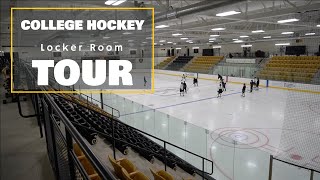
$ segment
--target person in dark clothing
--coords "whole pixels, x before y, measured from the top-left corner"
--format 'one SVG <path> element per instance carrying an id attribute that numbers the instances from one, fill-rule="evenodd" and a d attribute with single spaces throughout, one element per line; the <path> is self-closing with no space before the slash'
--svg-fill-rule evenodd
<path id="1" fill-rule="evenodd" d="M 186 94 L 187 92 L 187 85 L 185 81 L 183 83 L 183 89 Z"/>
<path id="2" fill-rule="evenodd" d="M 243 85 L 242 92 L 242 97 L 245 97 L 246 86 L 245 82 Z"/>
<path id="3" fill-rule="evenodd" d="M 180 87 L 180 96 L 183 95 L 184 97 L 184 87 L 183 82 L 181 82 Z"/>
<path id="4" fill-rule="evenodd" d="M 250 92 L 252 92 L 254 83 L 253 80 L 251 80 L 250 85 Z"/>
<path id="5" fill-rule="evenodd" d="M 193 79 L 193 84 L 194 86 L 198 86 L 198 79 L 196 78 Z"/>
<path id="6" fill-rule="evenodd" d="M 223 91 L 226 91 L 226 82 L 223 81 L 221 82 L 222 84 Z"/>
<path id="7" fill-rule="evenodd" d="M 144 86 L 146 86 L 147 81 L 144 75 Z"/>
<path id="8" fill-rule="evenodd" d="M 256 87 L 258 90 L 259 86 L 259 78 L 257 78 Z"/>
<path id="9" fill-rule="evenodd" d="M 220 83 L 217 93 L 218 91 L 218 96 L 216 97 L 220 97 L 220 99 L 223 91 L 222 86 Z"/>
<path id="10" fill-rule="evenodd" d="M 219 73 L 218 75 L 218 78 L 221 82 L 222 78 L 222 77 Z"/>

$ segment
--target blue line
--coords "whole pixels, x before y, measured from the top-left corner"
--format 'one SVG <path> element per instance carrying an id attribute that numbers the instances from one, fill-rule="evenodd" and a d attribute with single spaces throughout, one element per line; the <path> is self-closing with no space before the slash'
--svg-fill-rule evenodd
<path id="1" fill-rule="evenodd" d="M 134 114 L 141 113 L 149 111 L 157 110 L 158 109 L 162 109 L 166 108 L 171 107 L 182 105 L 196 102 L 203 101 L 211 99 L 217 98 L 219 97 L 213 96 L 215 97 L 211 97 L 197 100 L 185 102 L 184 103 L 180 103 L 166 106 L 160 107 L 153 109 L 146 110 L 142 111 L 139 111 L 131 113 L 121 115 L 121 116 L 125 116 Z M 224 98 L 224 96 L 228 96 L 241 93 L 243 92 L 236 92 L 235 93 L 225 94 L 227 95 L 222 95 Z"/>

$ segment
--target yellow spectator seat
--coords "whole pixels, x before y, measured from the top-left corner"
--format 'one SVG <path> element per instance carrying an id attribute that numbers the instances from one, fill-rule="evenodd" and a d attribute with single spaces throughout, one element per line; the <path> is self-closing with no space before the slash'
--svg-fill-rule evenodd
<path id="1" fill-rule="evenodd" d="M 120 178 L 123 178 L 123 175 L 121 169 L 123 168 L 129 173 L 135 172 L 137 170 L 135 166 L 134 166 L 132 162 L 127 159 L 122 158 L 124 159 L 115 160 L 114 158 L 109 155 L 108 156 L 109 160 L 113 167 L 116 175 Z"/>
<path id="2" fill-rule="evenodd" d="M 124 180 L 149 180 L 149 178 L 142 173 L 138 171 L 132 172 L 133 173 L 129 173 L 123 168 L 120 170 L 122 171 L 122 175 Z"/>
<path id="3" fill-rule="evenodd" d="M 150 170 L 154 177 L 154 180 L 174 180 L 173 176 L 165 171 L 163 170 L 159 170 L 161 171 L 156 172 L 151 169 Z"/>

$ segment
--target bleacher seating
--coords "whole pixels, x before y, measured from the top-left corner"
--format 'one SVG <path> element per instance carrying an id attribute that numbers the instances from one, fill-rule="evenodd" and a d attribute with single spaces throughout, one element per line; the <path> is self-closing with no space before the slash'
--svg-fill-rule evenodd
<path id="1" fill-rule="evenodd" d="M 193 57 L 194 56 L 180 56 L 174 60 L 166 69 L 167 70 L 179 70 L 189 62 Z"/>
<path id="2" fill-rule="evenodd" d="M 149 178 L 142 173 L 138 171 L 134 172 L 129 174 L 124 168 L 122 168 L 122 172 L 124 179 L 122 180 L 150 180 Z"/>
<path id="3" fill-rule="evenodd" d="M 117 121 L 113 121 L 114 123 L 114 135 L 116 139 L 115 147 L 124 154 L 128 147 L 135 151 L 141 156 L 151 162 L 155 158 L 163 162 L 167 161 L 167 166 L 174 170 L 177 166 L 186 172 L 191 175 L 195 175 L 197 173 L 201 176 L 200 170 L 196 168 L 171 152 L 165 149 L 159 145 L 131 127 Z M 77 129 L 82 136 L 89 142 L 91 142 L 95 139 L 98 131 L 99 135 L 104 137 L 107 142 L 113 142 L 112 135 L 112 121 L 109 116 L 104 116 L 94 111 L 95 110 L 88 109 L 78 104 L 73 102 L 66 99 L 62 96 L 58 95 L 53 95 L 54 99 L 57 104 Z M 117 176 L 120 175 L 119 168 Z M 75 149 L 79 155 L 79 150 Z M 166 153 L 166 161 L 164 156 Z"/>
<path id="4" fill-rule="evenodd" d="M 319 70 L 320 66 L 320 57 L 318 56 L 275 56 L 268 62 L 264 68 L 259 74 L 258 76 L 262 79 L 276 80 L 293 82 L 310 83 L 316 72 Z"/>
<path id="5" fill-rule="evenodd" d="M 81 164 L 88 175 L 90 180 L 101 180 L 100 176 L 97 173 L 90 162 L 86 157 L 80 148 L 77 144 L 74 144 L 73 147 L 74 152 L 76 155 Z"/>
<path id="6" fill-rule="evenodd" d="M 155 172 L 154 170 L 150 169 L 150 170 L 154 177 L 154 180 L 174 180 L 173 176 L 167 172 L 163 170 L 162 170 Z"/>
<path id="7" fill-rule="evenodd" d="M 185 71 L 190 72 L 205 73 L 209 73 L 210 69 L 215 65 L 219 63 L 223 58 L 223 56 L 200 56 L 195 59 L 189 64 L 184 68 Z"/>
<path id="8" fill-rule="evenodd" d="M 116 175 L 121 179 L 125 179 L 123 172 L 122 174 L 122 169 L 123 169 L 128 173 L 130 174 L 136 172 L 137 170 L 137 169 L 133 164 L 132 162 L 127 159 L 122 159 L 116 160 L 109 155 L 108 158 L 114 169 Z"/>
<path id="9" fill-rule="evenodd" d="M 172 61 L 175 57 L 176 56 L 171 56 L 173 57 L 169 57 L 167 58 L 163 61 L 157 65 L 156 64 L 155 69 L 162 69 Z"/>

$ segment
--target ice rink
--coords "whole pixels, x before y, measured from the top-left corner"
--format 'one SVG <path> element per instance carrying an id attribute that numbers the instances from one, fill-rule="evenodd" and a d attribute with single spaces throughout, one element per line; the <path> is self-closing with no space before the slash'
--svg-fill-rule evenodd
<path id="1" fill-rule="evenodd" d="M 210 79 L 202 79 L 199 74 L 199 87 L 193 87 L 192 78 L 187 78 L 188 92 L 183 96 L 179 96 L 179 88 L 182 76 L 155 73 L 155 93 L 143 95 L 139 94 L 126 95 L 122 94 L 116 95 L 104 95 L 104 102 L 118 109 L 121 114 L 120 119 L 133 126 L 176 144 L 200 155 L 205 156 L 214 161 L 214 177 L 218 179 L 254 179 L 267 179 L 268 173 L 270 154 L 282 160 L 320 170 L 320 95 L 312 92 L 302 92 L 298 90 L 287 90 L 263 86 L 250 93 L 249 79 L 246 80 L 247 90 L 245 97 L 241 97 L 242 83 L 227 83 L 226 89 L 221 98 L 217 98 L 218 81 L 215 75 Z M 300 169 L 275 161 L 274 166 L 273 179 L 284 179 L 303 180 L 309 178 L 308 171 Z M 176 149 L 172 148 L 171 150 L 187 160 L 192 161 L 201 167 L 201 162 L 197 159 Z M 320 175 L 315 173 L 315 179 L 320 179 Z M 315 91 L 320 91 L 320 87 L 316 87 Z M 282 169 L 279 173 L 276 169 Z"/>

